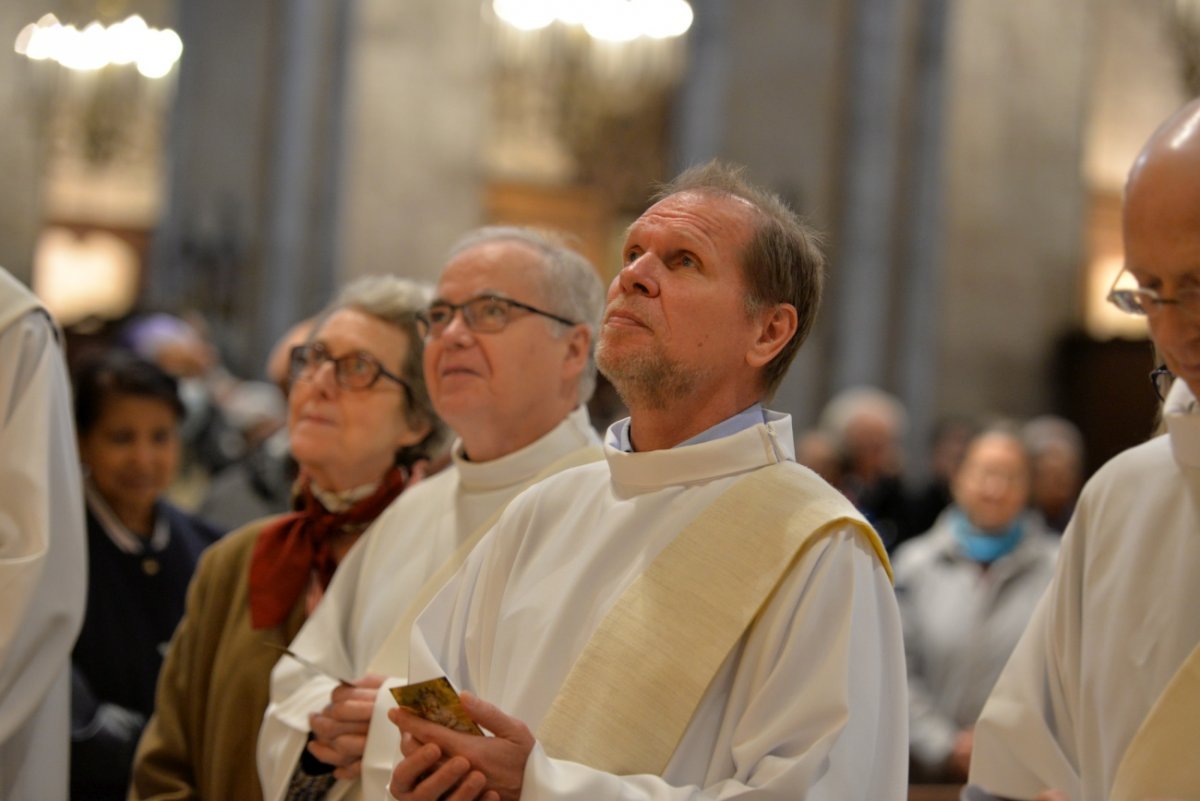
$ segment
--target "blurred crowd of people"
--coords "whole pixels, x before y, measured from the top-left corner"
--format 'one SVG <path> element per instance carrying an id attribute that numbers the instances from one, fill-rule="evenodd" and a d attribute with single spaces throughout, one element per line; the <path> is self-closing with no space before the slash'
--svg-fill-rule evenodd
<path id="1" fill-rule="evenodd" d="M 179 790 L 171 765 L 188 761 L 178 734 L 192 724 L 214 754 L 236 754 L 253 745 L 251 723 L 266 708 L 265 680 L 278 654 L 259 647 L 260 627 L 278 627 L 277 647 L 285 647 L 322 594 L 306 582 L 313 553 L 296 556 L 292 578 L 272 574 L 263 585 L 291 587 L 283 598 L 255 600 L 253 586 L 239 586 L 238 576 L 273 562 L 290 548 L 287 531 L 331 514 L 359 533 L 414 474 L 419 478 L 439 455 L 445 432 L 429 405 L 420 366 L 415 317 L 428 300 L 425 290 L 398 279 L 372 278 L 347 288 L 321 315 L 297 322 L 272 349 L 262 380 L 239 380 L 224 365 L 198 316 L 157 313 L 135 316 L 104 341 L 86 340 L 70 354 L 75 424 L 84 483 L 89 565 L 87 609 L 72 658 L 72 798 L 125 798 L 135 751 L 149 721 L 158 714 L 145 741 L 139 793 Z M 903 474 L 906 412 L 898 400 L 876 388 L 860 387 L 838 394 L 823 410 L 817 427 L 796 437 L 797 458 L 837 488 L 870 520 L 893 555 L 909 665 L 913 778 L 928 781 L 963 781 L 970 755 L 971 725 L 1050 576 L 1061 532 L 1082 483 L 1082 438 L 1069 421 L 1045 415 L 1016 428 L 955 416 L 938 421 L 928 446 L 928 477 L 915 483 Z M 314 393 L 336 394 L 351 406 L 372 396 L 325 387 L 375 386 L 383 376 L 401 410 L 394 443 L 365 409 L 343 409 L 347 419 L 361 419 L 363 434 L 320 443 L 321 426 L 304 415 Z M 164 655 L 188 604 L 187 591 L 206 548 L 234 529 L 241 544 L 199 577 L 188 632 L 189 655 L 173 658 L 171 694 L 154 699 Z M 201 712 L 215 672 L 225 693 L 240 684 L 245 714 L 212 722 Z M 231 758 L 219 767 L 228 788 L 256 778 Z M 324 553 L 326 580 L 353 540 L 353 534 Z M 319 371 L 334 351 L 358 353 L 357 362 L 335 361 L 333 371 Z M 358 465 L 378 462 L 362 476 Z"/>
<path id="2" fill-rule="evenodd" d="M 264 709 L 267 677 L 279 654 L 263 644 L 285 647 L 319 599 L 337 564 L 376 515 L 440 456 L 448 433 L 431 408 L 423 374 L 416 315 L 429 303 L 428 287 L 391 276 L 376 276 L 348 285 L 322 313 L 287 330 L 270 354 L 263 380 L 240 380 L 224 367 L 201 319 L 193 314 L 139 313 L 100 335 L 66 337 L 75 438 L 70 455 L 83 477 L 80 507 L 86 535 L 87 593 L 70 660 L 69 797 L 83 801 L 127 798 L 139 741 L 149 756 L 135 788 L 148 794 L 203 782 L 189 766 L 186 780 L 161 767 L 164 752 L 180 766 L 199 755 L 187 753 L 181 719 L 208 733 L 207 749 L 230 755 L 217 768 L 228 788 L 258 783 L 253 761 L 242 759 Z M 163 695 L 159 672 L 187 609 L 187 631 L 168 666 L 181 696 Z M 207 687 L 220 696 L 224 714 L 200 715 Z M 55 346 L 48 345 L 44 355 L 52 365 Z"/>
<path id="3" fill-rule="evenodd" d="M 840 392 L 793 445 L 790 417 L 764 408 L 814 318 L 823 262 L 799 218 L 719 162 L 689 170 L 629 229 L 625 265 L 610 287 L 605 336 L 594 350 L 605 293 L 593 266 L 558 240 L 527 228 L 486 228 L 467 234 L 451 251 L 436 289 L 390 275 L 348 284 L 316 317 L 298 322 L 274 347 L 263 380 L 240 380 L 225 368 L 199 317 L 145 313 L 62 356 L 62 335 L 34 296 L 0 269 L 0 491 L 8 493 L 0 520 L 0 599 L 11 612 L 0 625 L 0 798 L 97 798 L 308 798 L 372 788 L 408 797 L 480 796 L 494 775 L 551 787 L 634 796 L 633 787 L 710 788 L 750 781 L 733 762 L 758 748 L 760 790 L 898 799 L 905 775 L 918 782 L 1008 781 L 1009 761 L 1039 768 L 1020 781 L 1035 792 L 1088 781 L 1049 748 L 1043 765 L 1021 752 L 1021 727 L 1049 741 L 1068 736 L 1046 710 L 1067 708 L 1083 667 L 1050 686 L 1059 651 L 1079 652 L 1080 597 L 1108 612 L 1109 593 L 1079 577 L 1096 566 L 1082 550 L 1088 508 L 1119 497 L 1107 513 L 1123 527 L 1135 526 L 1127 481 L 1109 469 L 1105 495 L 1083 493 L 1083 437 L 1069 421 L 1049 415 L 1023 421 L 946 417 L 934 427 L 920 477 L 905 474 L 906 409 L 874 386 Z M 583 689 L 630 686 L 628 667 L 688 626 L 691 636 L 660 649 L 671 662 L 620 715 L 635 742 L 660 717 L 648 702 L 686 674 L 697 696 L 669 713 L 686 733 L 644 764 L 639 747 L 599 754 L 612 729 L 590 709 L 559 712 L 558 694 L 593 657 Z M 462 738 L 393 706 L 381 688 L 404 683 L 422 659 L 429 670 L 488 685 L 503 697 L 494 705 L 464 692 L 466 713 L 492 733 L 445 760 Z M 787 240 L 781 249 L 807 279 L 748 316 L 740 244 L 753 220 Z M 1163 471 L 1200 464 L 1200 424 L 1190 383 L 1176 382 L 1165 408 L 1175 456 L 1162 436 L 1117 466 L 1136 479 L 1142 461 Z M 1194 342 L 1200 297 L 1190 283 L 1169 299 L 1141 285 L 1109 299 L 1150 317 L 1159 347 Z M 599 439 L 587 416 L 599 364 L 631 410 Z M 1185 476 L 1168 481 L 1158 513 L 1190 548 L 1195 527 Z M 672 282 L 671 340 L 642 315 Z M 1188 561 L 1155 552 L 1156 570 L 1192 587 Z M 710 311 L 745 342 L 716 348 Z M 616 624 L 595 613 L 607 580 Z M 693 681 L 691 647 L 715 670 Z M 746 619 L 705 606 L 711 590 Z M 1191 198 L 1199 184 L 1190 173 L 1175 189 Z M 1008 698 L 1024 698 L 1023 717 L 1009 715 Z M 567 644 L 586 625 L 601 636 Z M 711 377 L 724 396 L 694 390 Z M 1124 619 L 1130 640 L 1145 616 Z M 729 640 L 701 642 L 718 625 Z M 1122 542 L 1136 559 L 1140 538 Z M 1124 669 L 1103 678 L 1119 688 Z"/>
<path id="4" fill-rule="evenodd" d="M 905 455 L 903 444 L 908 425 L 907 411 L 897 398 L 873 386 L 846 389 L 830 400 L 822 411 L 817 426 L 798 435 L 796 445 L 797 459 L 841 491 L 868 518 L 892 553 L 905 541 L 929 530 L 952 501 L 952 481 L 971 439 L 993 421 L 961 415 L 949 415 L 935 422 L 926 453 Z M 1018 432 L 1031 462 L 1030 503 L 1054 532 L 1063 532 L 1085 478 L 1083 437 L 1076 426 L 1066 419 L 1048 414 L 1025 421 Z M 906 475 L 906 464 L 911 461 L 928 465 L 924 475 Z"/>
<path id="5" fill-rule="evenodd" d="M 798 436 L 797 458 L 845 494 L 874 525 L 892 554 L 896 589 L 903 624 L 909 686 L 911 779 L 918 782 L 966 782 L 972 749 L 974 722 L 1053 575 L 1059 541 L 1083 484 L 1083 439 L 1076 426 L 1062 418 L 1047 414 L 1024 422 L 975 420 L 965 416 L 945 417 L 935 425 L 927 452 L 928 476 L 922 481 L 906 481 L 902 445 L 908 414 L 898 399 L 875 387 L 856 387 L 836 395 L 821 413 L 819 426 Z"/>

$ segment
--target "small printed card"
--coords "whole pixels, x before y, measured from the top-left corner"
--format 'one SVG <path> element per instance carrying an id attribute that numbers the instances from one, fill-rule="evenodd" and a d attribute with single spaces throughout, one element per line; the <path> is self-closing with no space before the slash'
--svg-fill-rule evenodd
<path id="1" fill-rule="evenodd" d="M 399 705 L 424 719 L 467 734 L 482 735 L 482 731 L 471 719 L 463 706 L 457 693 L 446 677 L 434 679 L 391 689 L 389 690 Z"/>

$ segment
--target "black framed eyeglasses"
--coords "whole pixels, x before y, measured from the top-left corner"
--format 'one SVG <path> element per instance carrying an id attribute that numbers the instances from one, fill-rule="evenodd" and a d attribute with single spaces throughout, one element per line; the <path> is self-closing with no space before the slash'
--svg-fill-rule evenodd
<path id="1" fill-rule="evenodd" d="M 1149 377 L 1157 397 L 1160 402 L 1164 402 L 1174 380 L 1174 376 L 1166 365 L 1160 365 L 1152 370 L 1149 374 Z"/>
<path id="2" fill-rule="evenodd" d="M 406 380 L 386 370 L 376 358 L 365 352 L 354 352 L 335 358 L 323 344 L 315 343 L 293 347 L 289 354 L 290 376 L 292 380 L 312 380 L 321 367 L 327 363 L 332 364 L 335 381 L 340 387 L 350 390 L 365 390 L 373 387 L 382 376 L 402 386 L 408 399 L 412 399 L 411 388 Z"/>
<path id="3" fill-rule="evenodd" d="M 1116 285 L 1125 272 L 1124 268 L 1117 276 L 1106 297 L 1107 301 L 1126 313 L 1139 316 L 1149 316 L 1157 314 L 1163 306 L 1174 305 L 1190 316 L 1200 318 L 1200 287 L 1186 287 L 1179 290 L 1173 298 L 1164 298 L 1155 290 L 1141 287 L 1117 289 Z"/>
<path id="4" fill-rule="evenodd" d="M 423 338 L 439 337 L 450 324 L 457 312 L 462 309 L 464 322 L 474 332 L 494 333 L 503 330 L 512 320 L 517 310 L 542 316 L 568 326 L 573 326 L 577 324 L 566 318 L 509 298 L 493 295 L 481 295 L 458 304 L 441 301 L 433 304 L 425 311 L 417 315 L 418 329 Z"/>

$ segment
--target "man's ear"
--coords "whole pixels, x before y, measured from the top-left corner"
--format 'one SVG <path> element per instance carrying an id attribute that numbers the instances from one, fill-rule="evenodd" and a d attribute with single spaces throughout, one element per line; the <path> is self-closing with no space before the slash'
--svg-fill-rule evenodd
<path id="1" fill-rule="evenodd" d="M 759 334 L 746 356 L 747 362 L 750 366 L 758 368 L 765 366 L 782 350 L 797 332 L 798 324 L 798 313 L 791 303 L 779 303 L 758 313 L 759 327 Z"/>
<path id="2" fill-rule="evenodd" d="M 578 378 L 587 366 L 592 342 L 592 335 L 588 326 L 583 324 L 577 324 L 565 336 L 567 348 L 563 364 L 563 380 L 573 380 Z"/>

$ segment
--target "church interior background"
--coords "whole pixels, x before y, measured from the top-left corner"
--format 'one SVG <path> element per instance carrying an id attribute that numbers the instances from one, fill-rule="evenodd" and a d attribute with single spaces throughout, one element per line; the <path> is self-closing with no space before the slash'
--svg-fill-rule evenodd
<path id="1" fill-rule="evenodd" d="M 354 276 L 387 271 L 433 281 L 447 247 L 466 229 L 487 222 L 535 223 L 568 230 L 606 278 L 616 273 L 621 231 L 644 206 L 653 182 L 713 156 L 740 163 L 825 232 L 831 259 L 829 289 L 819 324 L 773 404 L 808 426 L 835 390 L 870 383 L 900 396 L 910 410 L 909 451 L 916 454 L 941 414 L 1066 415 L 1085 430 L 1091 466 L 1150 432 L 1155 404 L 1145 377 L 1154 359 L 1143 327 L 1107 313 L 1102 297 L 1120 267 L 1119 191 L 1136 150 L 1158 122 L 1200 89 L 1200 0 L 599 0 L 204 0 L 7 0 L 0 5 L 0 34 L 13 44 L 0 59 L 0 172 L 0 264 L 39 290 L 67 326 L 85 326 L 141 308 L 198 310 L 210 321 L 227 364 L 247 377 L 258 376 L 272 341 Z M 114 29 L 151 50 L 106 64 L 95 43 Z"/>

